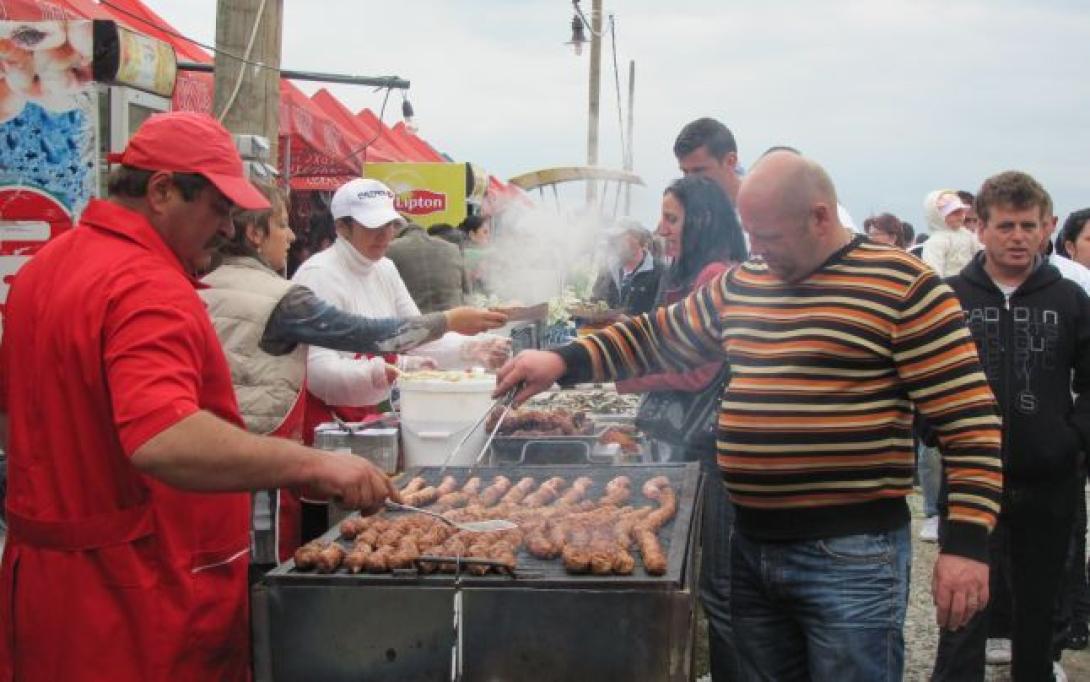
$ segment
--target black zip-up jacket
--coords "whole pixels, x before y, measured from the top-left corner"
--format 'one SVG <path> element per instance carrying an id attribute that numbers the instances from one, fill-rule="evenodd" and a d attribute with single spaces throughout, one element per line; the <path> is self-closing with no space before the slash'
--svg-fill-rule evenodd
<path id="1" fill-rule="evenodd" d="M 1090 443 L 1090 298 L 1077 284 L 1064 278 L 1056 268 L 1046 262 L 1039 264 L 1028 278 L 1007 299 L 984 269 L 984 252 L 980 253 L 958 275 L 947 279 L 963 306 L 984 370 L 1001 409 L 1003 420 L 1002 454 L 1005 486 L 1031 486 L 1043 482 L 1075 479 L 1080 455 Z"/>

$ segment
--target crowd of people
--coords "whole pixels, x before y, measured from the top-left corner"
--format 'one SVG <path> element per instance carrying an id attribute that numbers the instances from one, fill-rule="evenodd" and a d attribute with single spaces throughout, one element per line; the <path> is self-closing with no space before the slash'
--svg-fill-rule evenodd
<path id="1" fill-rule="evenodd" d="M 738 170 L 737 146 L 730 130 L 711 118 L 685 125 L 674 146 L 682 179 L 667 189 L 657 232 L 671 259 L 654 307 L 564 348 L 522 353 L 501 370 L 498 393 L 519 386 L 519 401 L 557 382 L 616 381 L 618 389 L 644 392 L 639 416 L 670 459 L 700 460 L 711 475 L 704 521 L 701 601 L 709 622 L 711 680 L 901 680 L 911 544 L 906 497 L 918 476 L 927 516 L 918 540 L 939 543 L 932 588 L 940 634 L 932 680 L 984 680 L 987 664 L 1009 664 L 1013 680 L 1064 680 L 1061 652 L 1087 646 L 1085 451 L 1090 441 L 1090 284 L 1089 210 L 1074 212 L 1056 238 L 1052 198 L 1032 176 L 1012 170 L 987 178 L 977 192 L 937 189 L 924 197 L 925 233 L 887 212 L 868 217 L 855 235 L 831 180 L 818 163 L 783 145 L 766 151 L 744 177 Z M 710 272 L 670 289 L 685 266 L 691 206 L 677 187 L 707 177 L 727 209 L 710 212 L 720 244 L 746 233 L 740 249 L 723 249 L 699 265 Z M 712 435 L 701 429 L 703 397 L 713 406 Z M 631 253 L 615 280 L 636 269 L 636 252 Z"/>
<path id="2" fill-rule="evenodd" d="M 912 546 L 908 497 L 919 480 L 927 517 L 917 541 L 938 542 L 932 589 L 939 635 L 933 680 L 982 680 L 988 663 L 1008 663 L 1015 681 L 1063 679 L 1060 653 L 1087 645 L 1086 450 L 1090 440 L 1090 209 L 1073 212 L 1058 233 L 1051 197 L 1033 177 L 1013 170 L 990 176 L 975 193 L 939 188 L 924 197 L 925 234 L 888 212 L 873 215 L 855 232 L 822 165 L 788 146 L 769 148 L 742 176 L 735 136 L 722 122 L 703 117 L 684 126 L 673 145 L 681 177 L 664 189 L 656 234 L 629 220 L 605 235 L 606 262 L 595 288 L 620 321 L 562 347 L 510 356 L 510 339 L 488 333 L 507 321 L 500 312 L 464 306 L 467 294 L 488 288 L 490 222 L 479 216 L 427 230 L 398 215 L 391 190 L 377 180 L 352 179 L 320 207 L 330 233 L 321 250 L 308 237 L 303 261 L 281 190 L 248 182 L 228 131 L 204 114 L 170 113 L 149 118 L 116 161 L 107 199 L 91 201 L 78 228 L 51 242 L 20 272 L 10 291 L 0 355 L 0 431 L 9 457 L 8 534 L 0 580 L 0 680 L 86 679 L 89 664 L 115 680 L 248 679 L 247 582 L 328 527 L 328 500 L 370 513 L 399 494 L 384 474 L 362 458 L 310 449 L 315 425 L 330 420 L 359 421 L 382 412 L 398 374 L 417 369 L 480 366 L 498 369 L 497 396 L 515 389 L 518 402 L 559 382 L 606 381 L 643 396 L 636 419 L 661 461 L 696 461 L 705 473 L 699 598 L 707 617 L 712 680 L 901 680 Z"/>

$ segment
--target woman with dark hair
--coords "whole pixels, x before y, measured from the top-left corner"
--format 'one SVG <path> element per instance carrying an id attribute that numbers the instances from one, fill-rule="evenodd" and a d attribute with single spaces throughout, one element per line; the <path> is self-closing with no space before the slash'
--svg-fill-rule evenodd
<path id="1" fill-rule="evenodd" d="M 730 613 L 730 552 L 734 512 L 721 481 L 715 446 L 719 400 L 729 377 L 729 365 L 715 361 L 689 372 L 656 374 L 617 383 L 618 392 L 645 393 L 637 418 L 637 425 L 652 438 L 658 458 L 671 461 L 700 461 L 709 481 L 704 502 L 700 596 L 709 624 L 709 648 L 712 677 L 717 682 L 733 682 L 740 679 L 739 660 L 735 649 Z M 727 272 L 731 266 L 747 259 L 747 249 L 742 229 L 731 201 L 716 182 L 697 175 L 674 181 L 664 192 L 657 235 L 664 241 L 665 255 L 673 260 L 660 283 L 657 306 L 672 304 Z"/>
<path id="2" fill-rule="evenodd" d="M 219 244 L 218 266 L 202 279 L 210 288 L 200 290 L 229 363 L 239 408 L 248 431 L 298 440 L 302 438 L 306 358 L 308 344 L 358 353 L 399 353 L 440 337 L 449 330 L 471 335 L 504 324 L 504 316 L 487 311 L 464 307 L 408 319 L 371 319 L 344 312 L 320 300 L 311 290 L 284 278 L 289 248 L 295 237 L 287 223 L 287 201 L 283 192 L 273 186 L 255 184 L 272 205 L 269 210 L 239 212 L 233 215 L 234 239 Z M 252 563 L 264 566 L 286 560 L 302 540 L 298 499 L 287 491 L 271 491 L 254 494 Z M 324 532 L 329 523 L 319 524 Z"/>
<path id="3" fill-rule="evenodd" d="M 661 280 L 655 307 L 672 304 L 727 271 L 731 265 L 746 260 L 747 251 L 741 228 L 734 209 L 726 195 L 716 183 L 703 177 L 691 176 L 673 182 L 665 191 L 657 234 L 664 241 L 665 255 L 672 262 Z M 697 438 L 694 431 L 704 426 L 689 422 L 694 402 L 708 390 L 717 390 L 720 386 L 710 386 L 723 364 L 715 362 L 686 373 L 663 373 L 618 382 L 617 389 L 623 393 L 646 393 L 639 413 L 642 429 L 652 438 L 658 458 L 664 461 L 695 461 L 714 448 L 714 434 Z"/>
<path id="4" fill-rule="evenodd" d="M 864 230 L 866 234 L 872 241 L 897 247 L 902 249 L 907 248 L 906 239 L 906 233 L 904 225 L 897 217 L 889 213 L 882 213 L 867 218 L 864 222 Z"/>
<path id="5" fill-rule="evenodd" d="M 485 294 L 489 293 L 487 285 L 489 248 L 491 240 L 491 221 L 481 215 L 469 215 L 458 225 L 458 229 L 464 237 L 462 246 L 466 273 L 469 284 L 469 293 L 476 293 Z"/>
<path id="6" fill-rule="evenodd" d="M 1090 208 L 1084 208 L 1071 213 L 1065 221 L 1057 245 L 1057 252 L 1085 266 L 1090 268 L 1090 230 L 1086 229 L 1090 219 Z"/>

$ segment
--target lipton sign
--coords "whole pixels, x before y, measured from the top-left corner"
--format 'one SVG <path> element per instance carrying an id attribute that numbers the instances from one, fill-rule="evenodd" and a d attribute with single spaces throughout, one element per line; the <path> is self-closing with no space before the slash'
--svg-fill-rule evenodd
<path id="1" fill-rule="evenodd" d="M 411 221 L 426 227 L 441 223 L 458 224 L 467 216 L 466 183 L 466 163 L 367 163 L 363 170 L 364 177 L 380 180 L 395 193 L 395 209 Z"/>
<path id="2" fill-rule="evenodd" d="M 444 213 L 447 209 L 447 194 L 434 192 L 428 190 L 416 189 L 404 194 L 400 194 L 395 197 L 395 209 L 400 213 L 413 216 L 426 216 L 435 213 Z"/>

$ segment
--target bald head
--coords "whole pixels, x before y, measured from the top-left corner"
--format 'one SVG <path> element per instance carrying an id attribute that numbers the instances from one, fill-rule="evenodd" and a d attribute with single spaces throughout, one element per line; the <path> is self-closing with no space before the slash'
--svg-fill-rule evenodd
<path id="1" fill-rule="evenodd" d="M 789 151 L 775 151 L 762 158 L 744 179 L 738 195 L 738 206 L 744 226 L 750 237 L 754 255 L 762 256 L 771 270 L 786 281 L 797 281 L 807 276 L 832 254 L 850 240 L 850 235 L 839 223 L 836 192 L 830 177 L 820 165 L 810 159 Z"/>
<path id="2" fill-rule="evenodd" d="M 819 204 L 833 208 L 834 220 L 837 201 L 835 189 L 829 176 L 819 164 L 792 151 L 781 150 L 772 152 L 761 158 L 743 181 L 738 200 L 744 219 L 745 213 L 744 205 L 760 210 L 766 208 L 778 209 L 785 219 L 804 222 L 814 205 Z"/>

